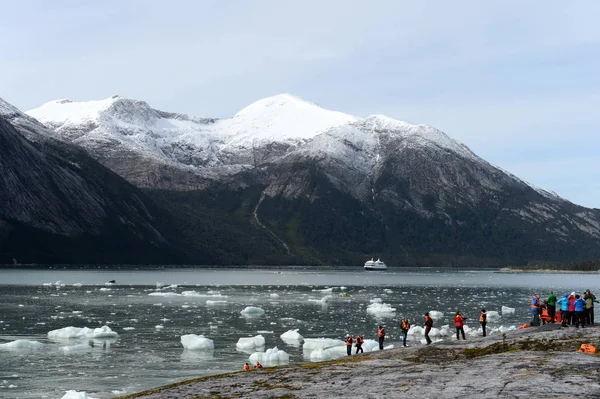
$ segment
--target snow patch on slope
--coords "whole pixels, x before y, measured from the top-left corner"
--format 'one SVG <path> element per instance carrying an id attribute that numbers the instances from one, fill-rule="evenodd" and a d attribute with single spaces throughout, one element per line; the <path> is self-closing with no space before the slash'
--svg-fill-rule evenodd
<path id="1" fill-rule="evenodd" d="M 232 118 L 219 121 L 215 128 L 221 131 L 228 145 L 233 146 L 246 142 L 259 141 L 275 141 L 294 140 L 299 141 L 309 139 L 330 128 L 359 120 L 356 117 L 339 112 L 327 110 L 315 104 L 289 94 L 282 94 L 260 100 L 246 107 L 240 111 Z"/>

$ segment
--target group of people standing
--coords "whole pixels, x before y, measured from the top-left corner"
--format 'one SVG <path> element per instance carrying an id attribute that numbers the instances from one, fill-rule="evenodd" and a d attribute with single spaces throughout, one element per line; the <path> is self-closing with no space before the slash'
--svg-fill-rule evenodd
<path id="1" fill-rule="evenodd" d="M 345 342 L 348 356 L 352 355 L 352 346 L 354 342 L 356 349 L 356 354 L 360 352 L 363 353 L 362 345 L 364 342 L 363 336 L 357 336 L 355 341 L 353 335 L 347 335 Z M 464 341 L 466 339 L 464 329 L 464 321 L 468 319 L 458 310 L 454 318 L 457 339 L 460 339 L 461 334 Z M 400 326 L 402 338 L 402 345 L 407 348 L 407 338 L 411 325 L 410 321 L 406 316 L 400 321 Z M 429 334 L 433 326 L 433 319 L 428 312 L 425 313 L 424 328 L 424 335 L 427 345 L 433 343 L 429 335 Z M 383 346 L 385 338 L 385 328 L 380 325 L 377 332 L 378 337 L 379 349 L 383 351 Z M 484 337 L 486 336 L 487 314 L 485 309 L 481 309 L 481 314 L 479 320 L 482 327 Z"/>
<path id="2" fill-rule="evenodd" d="M 540 320 L 543 324 L 550 323 L 561 322 L 563 327 L 567 327 L 574 324 L 577 328 L 594 324 L 594 303 L 598 303 L 595 297 L 588 288 L 582 296 L 572 291 L 570 294 L 566 293 L 558 299 L 552 290 L 543 302 L 537 294 L 533 296 L 530 307 L 532 315 L 532 320 L 531 325 L 534 326 L 540 325 Z M 560 312 L 556 312 L 557 304 Z"/>

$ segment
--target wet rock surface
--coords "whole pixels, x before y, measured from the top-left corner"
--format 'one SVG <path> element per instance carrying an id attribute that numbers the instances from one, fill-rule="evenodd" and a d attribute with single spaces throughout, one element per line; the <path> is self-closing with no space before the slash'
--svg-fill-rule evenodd
<path id="1" fill-rule="evenodd" d="M 573 327 L 563 328 L 558 324 L 513 331 L 506 334 L 461 341 L 441 342 L 426 346 L 393 349 L 365 354 L 323 363 L 309 363 L 205 377 L 128 396 L 123 398 L 250 398 L 380 398 L 413 397 L 442 399 L 459 397 L 478 398 L 555 398 L 575 397 L 600 398 L 600 356 L 576 352 L 582 343 L 588 343 L 600 348 L 600 326 L 593 326 L 577 329 Z"/>

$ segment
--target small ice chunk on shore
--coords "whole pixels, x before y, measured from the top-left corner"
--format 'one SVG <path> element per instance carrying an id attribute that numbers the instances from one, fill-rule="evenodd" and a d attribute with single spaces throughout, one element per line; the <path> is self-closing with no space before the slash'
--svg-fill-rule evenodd
<path id="1" fill-rule="evenodd" d="M 251 364 L 255 364 L 258 362 L 262 363 L 265 366 L 271 366 L 289 363 L 289 355 L 284 351 L 276 347 L 268 349 L 266 352 L 256 352 L 249 356 L 249 360 Z"/>
<path id="2" fill-rule="evenodd" d="M 249 306 L 240 312 L 244 317 L 259 317 L 263 315 L 264 315 L 265 311 L 261 308 L 257 307 Z"/>
<path id="3" fill-rule="evenodd" d="M 194 350 L 210 350 L 214 349 L 214 342 L 210 339 L 203 336 L 203 335 L 188 334 L 181 336 L 181 343 L 185 349 Z"/>
<path id="4" fill-rule="evenodd" d="M 242 350 L 247 350 L 259 348 L 265 346 L 265 339 L 262 335 L 258 335 L 254 337 L 244 337 L 240 338 L 236 344 L 236 348 Z"/>
<path id="5" fill-rule="evenodd" d="M 28 350 L 42 348 L 43 344 L 37 341 L 22 339 L 18 339 L 7 343 L 0 344 L 0 350 Z"/>

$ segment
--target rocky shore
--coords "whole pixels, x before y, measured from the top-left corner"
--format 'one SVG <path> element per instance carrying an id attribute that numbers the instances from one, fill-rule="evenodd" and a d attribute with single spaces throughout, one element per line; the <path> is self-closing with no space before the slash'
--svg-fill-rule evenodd
<path id="1" fill-rule="evenodd" d="M 173 384 L 120 398 L 168 399 L 233 398 L 282 399 L 305 398 L 383 398 L 412 397 L 445 399 L 461 397 L 470 398 L 567 398 L 571 397 L 600 398 L 600 356 L 576 352 L 582 344 L 591 344 L 600 349 L 600 325 L 577 329 L 573 327 L 562 328 L 559 323 L 466 340 L 441 342 L 426 346 L 418 346 L 377 351 L 326 362 L 306 363 L 210 376 Z"/>

